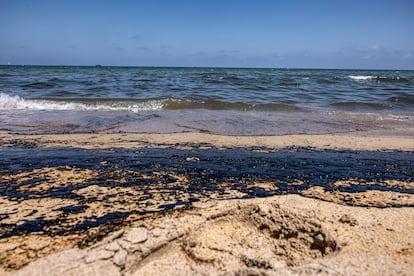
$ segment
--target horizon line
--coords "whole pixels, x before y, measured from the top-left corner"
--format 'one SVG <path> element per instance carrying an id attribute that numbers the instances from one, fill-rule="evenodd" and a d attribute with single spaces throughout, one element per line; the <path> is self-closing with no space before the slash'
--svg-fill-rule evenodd
<path id="1" fill-rule="evenodd" d="M 288 70 L 341 70 L 380 71 L 414 71 L 414 69 L 388 68 L 379 68 L 375 69 L 371 68 L 347 68 L 315 67 L 259 67 L 237 66 L 191 66 L 169 65 L 105 65 L 101 64 L 87 65 L 73 65 L 59 64 L 61 65 L 53 64 L 0 64 L 1 67 L 9 67 L 7 66 L 16 67 L 26 67 L 24 66 L 33 67 L 92 67 L 103 68 L 101 67 L 138 68 L 185 68 L 216 69 L 265 69 Z"/>

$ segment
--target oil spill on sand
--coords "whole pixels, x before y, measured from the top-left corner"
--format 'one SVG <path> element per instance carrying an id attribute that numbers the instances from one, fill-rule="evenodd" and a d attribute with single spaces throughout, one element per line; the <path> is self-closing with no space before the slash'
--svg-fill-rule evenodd
<path id="1" fill-rule="evenodd" d="M 52 241 L 63 247 L 87 239 L 92 240 L 89 233 L 106 226 L 115 227 L 146 214 L 157 213 L 189 205 L 193 202 L 211 199 L 227 199 L 261 197 L 293 193 L 347 205 L 382 207 L 414 206 L 414 152 L 395 152 L 322 150 L 310 148 L 290 148 L 275 150 L 258 147 L 242 149 L 216 148 L 205 145 L 180 145 L 187 146 L 186 150 L 174 148 L 98 149 L 14 147 L 0 149 L 0 202 L 2 207 L 0 215 L 0 259 L 4 269 L 16 269 L 30 261 L 50 253 Z M 34 240 L 41 240 L 49 246 L 39 246 Z M 34 248 L 26 248 L 28 244 Z"/>

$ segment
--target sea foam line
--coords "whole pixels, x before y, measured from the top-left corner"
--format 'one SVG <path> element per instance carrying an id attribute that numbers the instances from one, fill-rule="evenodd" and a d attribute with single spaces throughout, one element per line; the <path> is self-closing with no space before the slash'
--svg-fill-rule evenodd
<path id="1" fill-rule="evenodd" d="M 4 93 L 0 93 L 0 110 L 51 110 L 96 111 L 112 111 L 121 110 L 134 112 L 145 111 L 152 111 L 164 109 L 165 103 L 161 100 L 151 100 L 139 103 L 125 103 L 115 102 L 112 104 L 103 104 L 93 103 L 89 104 L 67 101 L 63 102 L 48 100 L 30 99 L 26 99 L 16 95 L 11 95 Z"/>
<path id="2" fill-rule="evenodd" d="M 364 75 L 349 75 L 351 76 L 347 76 L 351 79 L 361 81 L 366 80 L 370 80 L 378 78 L 376 76 Z"/>

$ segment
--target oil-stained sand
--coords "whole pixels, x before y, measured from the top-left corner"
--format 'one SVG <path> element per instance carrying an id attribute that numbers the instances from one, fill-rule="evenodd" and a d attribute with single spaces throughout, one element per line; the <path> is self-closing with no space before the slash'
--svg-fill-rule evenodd
<path id="1" fill-rule="evenodd" d="M 112 231 L 101 240 L 84 249 L 74 248 L 57 253 L 35 261 L 18 271 L 18 275 L 150 275 L 156 274 L 175 275 L 198 275 L 202 274 L 215 275 L 312 275 L 316 274 L 331 275 L 369 274 L 380 275 L 410 275 L 414 264 L 414 235 L 414 214 L 411 208 L 368 208 L 341 205 L 295 195 L 284 195 L 264 198 L 236 200 L 213 200 L 193 203 L 191 208 L 162 214 L 154 214 L 129 226 Z"/>
<path id="2" fill-rule="evenodd" d="M 260 147 L 234 149 L 199 146 L 188 144 L 183 150 L 169 147 L 127 149 L 117 148 L 95 150 L 72 148 L 13 147 L 0 149 L 0 199 L 1 203 L 0 256 L 3 270 L 17 269 L 33 260 L 78 244 L 82 247 L 92 244 L 110 232 L 141 219 L 146 215 L 167 211 L 171 209 L 188 206 L 194 202 L 202 202 L 212 199 L 243 199 L 276 195 L 295 194 L 353 206 L 390 207 L 414 206 L 413 168 L 414 156 L 412 152 L 392 151 L 388 152 L 340 150 L 325 150 L 310 148 L 297 148 L 275 149 Z M 295 258 L 289 256 L 287 263 L 296 263 Z M 306 247 L 311 248 L 312 240 Z M 195 250 L 193 258 L 198 258 Z"/>
<path id="3" fill-rule="evenodd" d="M 387 264 L 393 274 L 401 266 L 402 272 L 413 266 L 412 241 L 402 238 L 412 225 L 406 222 L 412 217 L 414 204 L 414 156 L 410 137 L 338 137 L 320 136 L 292 136 L 292 137 L 224 137 L 204 134 L 177 135 L 9 135 L 0 132 L 0 269 L 14 271 L 31 262 L 21 273 L 248 273 L 258 271 L 269 273 L 312 272 L 322 268 L 319 262 L 345 254 L 362 258 L 380 250 L 391 256 L 394 267 Z M 303 207 L 297 211 L 278 207 L 287 195 L 298 194 L 296 197 L 287 196 L 292 204 Z M 337 264 L 324 266 L 324 272 L 337 272 L 344 267 Z M 365 233 L 356 244 L 346 237 Z M 302 266 L 311 260 L 316 270 L 307 270 Z M 271 197 L 262 205 L 258 197 Z M 377 222 L 364 223 L 364 215 Z M 59 268 L 50 264 L 57 262 L 62 264 Z M 350 270 L 353 274 L 364 265 Z M 372 266 L 367 271 L 375 271 Z"/>

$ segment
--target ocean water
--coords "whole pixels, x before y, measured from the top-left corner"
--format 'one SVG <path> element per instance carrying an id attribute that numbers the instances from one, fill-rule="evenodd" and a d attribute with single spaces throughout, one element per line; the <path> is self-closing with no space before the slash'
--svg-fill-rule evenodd
<path id="1" fill-rule="evenodd" d="M 276 135 L 305 133 L 309 134 L 375 131 L 394 132 L 403 131 L 414 127 L 414 71 L 358 70 L 278 69 L 127 67 L 7 66 L 0 66 L 0 129 L 18 133 L 133 132 L 141 133 L 200 132 L 233 135 Z"/>

